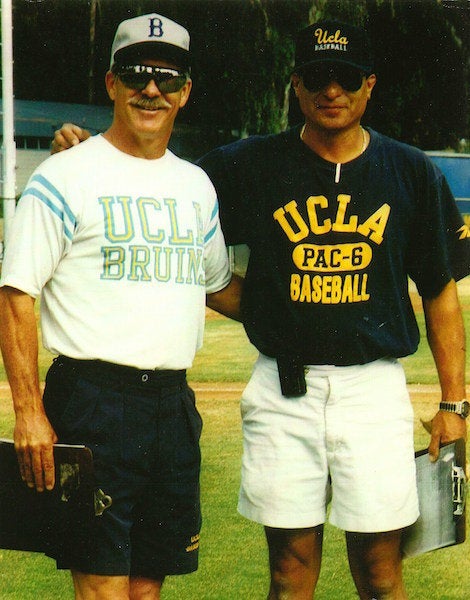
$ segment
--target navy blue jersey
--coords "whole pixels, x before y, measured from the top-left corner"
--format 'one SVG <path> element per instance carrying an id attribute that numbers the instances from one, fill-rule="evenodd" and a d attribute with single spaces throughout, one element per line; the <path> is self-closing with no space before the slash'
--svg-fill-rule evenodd
<path id="1" fill-rule="evenodd" d="M 435 297 L 452 278 L 459 279 L 470 273 L 470 239 L 445 178 L 423 152 L 372 131 L 370 143 L 364 154 L 339 168 L 316 155 L 300 139 L 300 127 L 277 135 L 252 137 L 214 150 L 199 161 L 214 183 L 219 197 L 222 225 L 228 245 L 247 244 L 251 250 L 242 302 L 242 318 L 249 338 L 261 353 L 274 357 L 290 352 L 300 356 L 304 364 L 348 365 L 365 363 L 383 357 L 399 357 L 414 353 L 419 341 L 419 332 L 408 292 L 408 275 L 414 280 L 421 295 L 426 298 Z"/>

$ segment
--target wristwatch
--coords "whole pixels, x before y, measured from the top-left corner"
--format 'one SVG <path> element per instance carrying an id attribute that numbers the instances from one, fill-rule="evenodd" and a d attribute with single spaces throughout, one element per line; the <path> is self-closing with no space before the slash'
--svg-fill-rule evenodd
<path id="1" fill-rule="evenodd" d="M 467 400 L 463 400 L 459 402 L 441 402 L 439 405 L 439 409 L 442 410 L 460 415 L 464 420 L 470 413 L 470 404 Z"/>

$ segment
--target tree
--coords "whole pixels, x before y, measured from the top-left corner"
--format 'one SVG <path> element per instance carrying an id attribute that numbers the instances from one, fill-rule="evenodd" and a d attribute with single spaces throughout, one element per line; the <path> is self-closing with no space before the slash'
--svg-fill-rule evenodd
<path id="1" fill-rule="evenodd" d="M 15 0 L 13 4 L 14 76 L 15 94 L 18 99 L 35 99 L 68 102 L 81 102 L 86 98 L 86 79 L 88 71 L 88 19 L 82 8 L 90 3 L 71 0 L 47 0 L 43 2 L 26 2 Z"/>
<path id="2" fill-rule="evenodd" d="M 290 32 L 281 30 L 282 23 L 288 21 L 296 29 L 307 21 L 306 2 L 295 3 L 294 11 L 291 3 L 279 0 L 244 0 L 236 2 L 207 2 L 204 20 L 211 20 L 213 27 L 207 34 L 204 46 L 204 52 L 198 55 L 203 67 L 197 80 L 196 93 L 197 119 L 217 124 L 218 128 L 227 133 L 235 130 L 242 137 L 248 134 L 274 132 L 285 128 L 287 124 L 287 106 L 286 101 L 290 70 L 293 63 L 293 43 L 289 36 Z"/>
<path id="3" fill-rule="evenodd" d="M 109 103 L 102 81 L 109 64 L 109 51 L 117 24 L 123 19 L 157 10 L 190 29 L 193 58 L 193 91 L 191 101 L 178 120 L 204 130 L 204 138 L 217 143 L 230 137 L 278 131 L 302 119 L 290 90 L 289 78 L 294 56 L 294 36 L 299 29 L 326 16 L 365 26 L 371 37 L 376 53 L 376 69 L 378 81 L 366 118 L 367 122 L 380 131 L 427 149 L 453 146 L 460 137 L 469 137 L 470 13 L 467 0 L 213 0 L 160 0 L 156 6 L 155 0 L 48 0 L 35 3 L 16 0 L 14 4 L 14 45 L 16 98 L 85 103 L 92 97 L 97 104 Z M 90 19 L 97 1 L 95 17 Z M 94 76 L 89 80 L 90 68 Z M 95 23 L 94 32 L 89 29 Z"/>
<path id="4" fill-rule="evenodd" d="M 468 16 L 466 29 L 462 23 L 460 32 L 451 21 L 455 19 L 455 10 L 450 11 L 443 3 L 432 0 L 410 2 L 374 1 L 368 1 L 369 28 L 376 53 L 378 83 L 374 91 L 374 98 L 369 115 L 369 122 L 377 129 L 412 144 L 428 149 L 438 149 L 456 145 L 457 138 L 468 135 L 469 120 L 468 103 L 469 68 L 468 63 L 469 41 Z"/>

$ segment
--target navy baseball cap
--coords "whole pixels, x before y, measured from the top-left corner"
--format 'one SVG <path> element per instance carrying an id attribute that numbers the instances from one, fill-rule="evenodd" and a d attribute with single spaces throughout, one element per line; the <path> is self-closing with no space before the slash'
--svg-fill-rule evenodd
<path id="1" fill-rule="evenodd" d="M 323 20 L 307 27 L 299 32 L 296 39 L 295 62 L 294 72 L 298 72 L 313 64 L 321 62 L 340 63 L 352 66 L 371 75 L 373 68 L 373 55 L 369 39 L 365 31 L 359 27 L 333 20 Z"/>
<path id="2" fill-rule="evenodd" d="M 189 68 L 190 54 L 189 48 L 190 38 L 188 31 L 181 25 L 164 16 L 154 13 L 125 20 L 119 25 L 112 45 L 110 66 L 111 70 L 116 63 L 120 64 L 139 59 L 167 59 L 174 63 L 181 68 Z"/>

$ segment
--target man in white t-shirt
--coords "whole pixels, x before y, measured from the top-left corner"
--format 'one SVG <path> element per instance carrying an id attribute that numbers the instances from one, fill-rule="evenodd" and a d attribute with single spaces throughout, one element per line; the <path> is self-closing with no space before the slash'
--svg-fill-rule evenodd
<path id="1" fill-rule="evenodd" d="M 82 531 L 70 531 L 60 549 L 50 551 L 60 568 L 71 568 L 77 598 L 158 599 L 164 576 L 196 570 L 200 526 L 199 483 L 201 421 L 184 374 L 202 340 L 206 304 L 236 319 L 241 281 L 231 274 L 219 221 L 216 193 L 203 170 L 174 156 L 167 148 L 177 111 L 186 104 L 191 91 L 189 34 L 182 26 L 158 14 L 149 14 L 122 22 L 116 32 L 105 86 L 115 107 L 111 128 L 68 152 L 49 157 L 33 174 L 19 203 L 6 248 L 0 291 L 2 352 L 13 396 L 16 419 L 14 438 L 22 477 L 27 485 L 39 491 L 52 489 L 55 479 L 52 447 L 55 442 L 85 444 L 93 451 L 98 486 L 113 497 L 113 505 Z M 45 348 L 57 355 L 47 377 L 45 393 L 41 394 L 38 373 L 38 347 L 34 302 L 41 297 L 41 324 Z"/>

